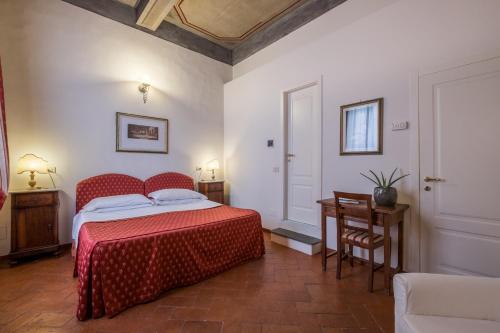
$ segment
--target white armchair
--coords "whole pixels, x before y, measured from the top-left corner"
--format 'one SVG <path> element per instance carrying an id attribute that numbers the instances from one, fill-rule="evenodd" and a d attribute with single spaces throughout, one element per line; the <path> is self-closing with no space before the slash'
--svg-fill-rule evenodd
<path id="1" fill-rule="evenodd" d="M 420 332 L 431 333 L 436 332 L 443 333 L 447 332 L 462 333 L 468 332 L 479 333 L 500 333 L 500 278 L 494 278 L 417 273 L 408 273 L 406 274 L 397 274 L 394 278 L 395 318 L 395 333 Z"/>

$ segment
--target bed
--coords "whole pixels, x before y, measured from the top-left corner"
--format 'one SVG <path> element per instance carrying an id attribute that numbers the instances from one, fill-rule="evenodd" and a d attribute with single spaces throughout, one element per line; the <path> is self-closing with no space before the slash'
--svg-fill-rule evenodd
<path id="1" fill-rule="evenodd" d="M 127 175 L 109 174 L 93 177 L 82 181 L 77 185 L 76 196 L 77 215 L 75 221 L 77 238 L 74 274 L 79 280 L 77 318 L 81 320 L 106 316 L 111 317 L 132 306 L 154 300 L 162 293 L 173 288 L 194 284 L 251 259 L 260 258 L 265 252 L 260 215 L 252 210 L 235 208 L 210 202 L 197 203 L 168 207 L 156 206 L 112 212 L 97 216 L 79 212 L 85 205 L 94 198 L 127 194 L 148 194 L 160 189 L 175 188 L 194 189 L 192 177 L 177 173 L 163 173 L 143 181 Z"/>

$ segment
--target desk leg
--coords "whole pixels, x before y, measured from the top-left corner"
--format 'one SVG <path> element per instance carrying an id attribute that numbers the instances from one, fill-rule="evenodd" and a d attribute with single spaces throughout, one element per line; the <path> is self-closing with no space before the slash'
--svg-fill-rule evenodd
<path id="1" fill-rule="evenodd" d="M 384 225 L 384 282 L 385 288 L 387 293 L 390 294 L 390 286 L 391 264 L 391 250 L 390 227 L 390 223 L 385 222 Z"/>
<path id="2" fill-rule="evenodd" d="M 342 262 L 345 249 L 345 246 L 343 246 L 341 238 L 342 232 L 342 224 L 343 222 L 337 220 L 336 222 L 336 226 L 337 234 L 336 232 L 337 245 L 337 249 L 336 254 L 337 258 L 337 266 L 336 279 L 340 280 L 341 278 L 341 274 Z"/>
<path id="3" fill-rule="evenodd" d="M 321 218 L 321 251 L 322 267 L 323 271 L 326 271 L 327 265 L 327 232 L 326 228 L 327 228 L 326 224 L 327 220 L 327 216 L 326 215 L 322 213 Z"/>
<path id="4" fill-rule="evenodd" d="M 403 271 L 403 263 L 404 257 L 403 259 L 404 253 L 403 255 L 404 243 L 404 223 L 405 222 L 401 221 L 398 224 L 398 266 L 396 272 L 397 273 L 399 273 Z"/>

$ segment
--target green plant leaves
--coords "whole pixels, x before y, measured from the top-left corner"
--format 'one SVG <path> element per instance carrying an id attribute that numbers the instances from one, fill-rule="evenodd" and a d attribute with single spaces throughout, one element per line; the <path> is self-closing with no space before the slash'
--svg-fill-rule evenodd
<path id="1" fill-rule="evenodd" d="M 370 170 L 368 171 L 376 178 L 373 178 L 362 173 L 360 173 L 362 176 L 374 183 L 377 187 L 388 188 L 390 187 L 400 180 L 408 176 L 409 176 L 409 174 L 405 174 L 393 180 L 393 178 L 397 170 L 397 168 L 395 168 L 388 179 L 384 176 L 383 172 L 380 172 L 380 179 L 378 176 L 374 171 Z"/>
<path id="2" fill-rule="evenodd" d="M 377 181 L 378 185 L 378 186 L 382 187 L 382 183 L 377 175 L 371 170 L 369 170 L 370 173 L 374 175 Z"/>
<path id="3" fill-rule="evenodd" d="M 366 178 L 372 182 L 376 185 L 379 186 L 379 183 L 378 183 L 373 179 L 366 175 L 362 173 L 360 173 L 362 176 Z"/>
<path id="4" fill-rule="evenodd" d="M 408 174 L 404 174 L 406 175 L 403 175 L 397 178 L 393 181 L 388 184 L 388 187 L 390 187 L 398 181 L 410 175 Z"/>

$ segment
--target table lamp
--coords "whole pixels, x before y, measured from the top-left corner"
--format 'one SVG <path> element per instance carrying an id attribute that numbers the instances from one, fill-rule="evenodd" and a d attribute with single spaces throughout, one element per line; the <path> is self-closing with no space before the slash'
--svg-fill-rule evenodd
<path id="1" fill-rule="evenodd" d="M 35 179 L 35 172 L 41 174 L 48 174 L 48 162 L 42 158 L 37 156 L 33 154 L 26 154 L 19 159 L 17 171 L 18 174 L 22 174 L 28 172 L 30 173 L 30 179 L 28 183 L 31 189 L 35 189 L 36 182 Z"/>
<path id="2" fill-rule="evenodd" d="M 212 160 L 207 163 L 207 170 L 212 172 L 212 180 L 215 180 L 215 170 L 217 170 L 220 168 L 219 161 L 216 159 Z"/>

